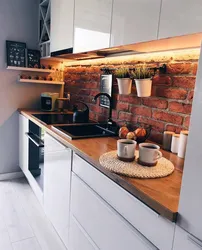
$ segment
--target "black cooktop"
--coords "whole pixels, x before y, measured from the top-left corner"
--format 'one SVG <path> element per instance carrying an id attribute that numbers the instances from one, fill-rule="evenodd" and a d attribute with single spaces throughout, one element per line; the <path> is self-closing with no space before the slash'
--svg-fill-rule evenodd
<path id="1" fill-rule="evenodd" d="M 48 125 L 59 124 L 73 124 L 73 114 L 32 114 L 32 116 L 33 116 L 44 123 Z M 88 123 L 95 123 L 92 121 L 90 119 Z"/>

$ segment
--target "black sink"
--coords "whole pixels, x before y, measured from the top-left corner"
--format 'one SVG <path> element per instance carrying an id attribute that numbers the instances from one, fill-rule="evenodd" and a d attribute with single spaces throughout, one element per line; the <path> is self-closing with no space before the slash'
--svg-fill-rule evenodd
<path id="1" fill-rule="evenodd" d="M 61 114 L 32 114 L 32 116 L 33 116 L 44 123 L 48 125 L 57 124 L 73 124 L 73 114 L 63 114 L 59 113 Z M 89 123 L 96 123 L 94 122 L 89 120 L 88 124 Z"/>
<path id="2" fill-rule="evenodd" d="M 109 130 L 102 127 L 97 124 L 89 124 L 83 125 L 83 124 L 81 125 L 75 125 L 57 126 L 52 126 L 53 129 L 58 132 L 61 133 L 66 136 L 70 139 L 79 139 L 86 138 L 103 137 L 116 136 L 116 133 L 112 131 L 109 131 Z"/>

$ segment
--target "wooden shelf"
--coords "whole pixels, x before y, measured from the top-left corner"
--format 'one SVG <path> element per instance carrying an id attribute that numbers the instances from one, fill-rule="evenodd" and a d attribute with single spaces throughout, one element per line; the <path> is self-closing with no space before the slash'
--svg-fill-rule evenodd
<path id="1" fill-rule="evenodd" d="M 43 80 L 39 80 L 25 79 L 19 79 L 18 81 L 22 83 L 33 83 L 46 84 L 51 85 L 49 84 L 56 85 L 63 85 L 66 83 L 62 82 L 53 81 Z"/>
<path id="2" fill-rule="evenodd" d="M 8 66 L 7 69 L 10 70 L 24 71 L 35 72 L 52 73 L 56 71 L 54 70 L 46 69 L 32 68 L 20 67 Z"/>

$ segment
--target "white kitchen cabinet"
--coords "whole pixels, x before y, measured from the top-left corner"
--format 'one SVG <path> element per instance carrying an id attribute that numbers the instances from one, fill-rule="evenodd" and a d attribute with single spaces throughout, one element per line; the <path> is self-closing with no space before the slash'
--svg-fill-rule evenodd
<path id="1" fill-rule="evenodd" d="M 72 153 L 71 149 L 65 147 L 56 140 L 46 133 L 44 143 L 45 141 L 44 164 L 44 208 L 48 218 L 49 218 L 56 230 L 67 247 L 68 245 L 69 211 L 70 194 L 71 168 L 71 161 Z"/>
<path id="2" fill-rule="evenodd" d="M 72 48 L 73 46 L 73 32 L 74 12 L 74 0 L 51 0 L 51 36 L 50 51 L 52 52 L 65 49 Z"/>
<path id="3" fill-rule="evenodd" d="M 147 206 L 142 202 L 133 196 L 128 192 L 111 180 L 98 170 L 76 154 L 73 154 L 73 164 L 72 171 L 78 176 L 104 200 L 124 218 L 135 228 L 151 242 L 157 247 L 162 250 L 168 250 L 172 249 L 172 245 L 174 236 L 175 223 L 172 222 L 164 218 L 154 211 Z"/>
<path id="4" fill-rule="evenodd" d="M 105 48 L 109 48 L 110 42 L 111 19 L 112 11 L 112 0 L 75 0 L 75 9 L 74 32 L 74 53 L 89 51 Z"/>
<path id="5" fill-rule="evenodd" d="M 28 171 L 28 159 L 29 141 L 27 135 L 26 137 L 26 133 L 28 133 L 29 129 L 29 121 L 27 118 L 20 114 L 19 117 L 19 165 L 22 171 L 25 173 Z"/>
<path id="6" fill-rule="evenodd" d="M 72 214 L 70 217 L 70 222 L 69 245 L 69 250 L 99 250 L 99 249 L 89 237 L 85 231 L 78 222 Z"/>
<path id="7" fill-rule="evenodd" d="M 159 33 L 158 37 L 159 39 L 164 38 L 189 34 L 200 32 L 202 32 L 202 1 L 200 0 L 162 0 L 161 14 L 160 17 Z"/>
<path id="8" fill-rule="evenodd" d="M 174 242 L 173 250 L 198 250 L 202 249 L 202 242 L 201 242 L 197 239 L 191 235 L 189 234 L 178 226 L 176 226 Z"/>
<path id="9" fill-rule="evenodd" d="M 113 9 L 112 20 L 111 39 L 110 43 L 111 47 L 123 45 L 132 44 L 140 42 L 148 41 L 157 39 L 158 31 L 159 18 L 160 12 L 161 0 L 114 0 Z"/>
<path id="10" fill-rule="evenodd" d="M 99 196 L 90 188 L 79 178 L 74 174 L 72 174 L 71 202 L 71 212 L 76 219 L 99 249 L 106 250 L 113 250 L 111 249 L 121 250 L 125 249 L 130 250 L 138 249 L 139 250 L 154 249 L 158 249 L 153 245 L 141 234 L 134 228 L 121 216 Z"/>

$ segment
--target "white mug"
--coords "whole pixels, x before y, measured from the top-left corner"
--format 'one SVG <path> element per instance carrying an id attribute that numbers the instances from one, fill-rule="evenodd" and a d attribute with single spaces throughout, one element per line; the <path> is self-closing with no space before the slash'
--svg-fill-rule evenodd
<path id="1" fill-rule="evenodd" d="M 158 159 L 162 158 L 162 153 L 160 151 L 160 147 L 158 145 L 150 143 L 143 143 L 139 144 L 139 162 L 141 165 L 150 166 L 155 166 L 157 163 Z"/>
<path id="2" fill-rule="evenodd" d="M 117 141 L 117 154 L 119 159 L 123 161 L 133 161 L 135 158 L 135 151 L 137 143 L 137 142 L 132 140 L 126 139 L 122 139 Z"/>

